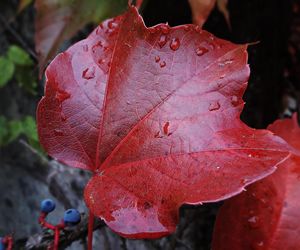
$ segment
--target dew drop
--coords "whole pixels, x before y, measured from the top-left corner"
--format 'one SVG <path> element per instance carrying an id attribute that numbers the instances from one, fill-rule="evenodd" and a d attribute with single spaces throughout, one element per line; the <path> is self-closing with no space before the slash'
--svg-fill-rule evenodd
<path id="1" fill-rule="evenodd" d="M 213 50 L 215 49 L 215 44 L 213 43 L 209 43 L 209 47 Z"/>
<path id="2" fill-rule="evenodd" d="M 200 26 L 197 25 L 197 27 L 196 25 L 194 29 L 195 31 L 200 33 L 201 29 Z"/>
<path id="3" fill-rule="evenodd" d="M 264 246 L 264 242 L 262 241 L 261 241 L 257 243 L 258 248 L 259 247 L 263 247 Z"/>
<path id="4" fill-rule="evenodd" d="M 100 35 L 99 34 L 101 30 L 100 24 L 96 29 L 96 35 Z"/>
<path id="5" fill-rule="evenodd" d="M 62 136 L 65 134 L 61 131 L 63 130 L 58 129 L 54 129 L 54 134 L 57 136 Z"/>
<path id="6" fill-rule="evenodd" d="M 241 182 L 242 185 L 245 185 L 248 181 L 248 179 L 242 179 Z"/>
<path id="7" fill-rule="evenodd" d="M 71 95 L 68 93 L 62 90 L 58 90 L 56 93 L 55 98 L 60 102 L 62 102 L 69 98 L 70 98 Z"/>
<path id="8" fill-rule="evenodd" d="M 197 48 L 196 51 L 197 56 L 201 56 L 205 54 L 210 50 L 206 49 L 208 48 L 202 47 L 201 46 Z"/>
<path id="9" fill-rule="evenodd" d="M 163 24 L 163 26 L 162 24 L 160 28 L 162 33 L 164 34 L 168 34 L 170 30 L 169 26 L 167 24 Z"/>
<path id="10" fill-rule="evenodd" d="M 85 79 L 90 80 L 88 79 L 93 79 L 95 76 L 95 68 L 94 66 L 90 68 L 86 68 L 82 73 L 82 77 Z"/>
<path id="11" fill-rule="evenodd" d="M 117 27 L 117 23 L 113 20 L 109 21 L 107 25 L 109 29 L 113 29 Z"/>
<path id="12" fill-rule="evenodd" d="M 185 25 L 184 28 L 185 31 L 189 31 L 190 30 L 190 26 L 189 25 Z"/>
<path id="13" fill-rule="evenodd" d="M 104 64 L 105 63 L 105 59 L 99 59 L 98 62 L 98 64 Z"/>
<path id="14" fill-rule="evenodd" d="M 238 104 L 238 97 L 234 95 L 234 96 L 231 97 L 231 103 L 234 107 L 235 106 Z"/>
<path id="15" fill-rule="evenodd" d="M 161 134 L 160 136 L 160 131 L 158 131 L 154 134 L 154 138 L 162 138 Z"/>
<path id="16" fill-rule="evenodd" d="M 167 41 L 167 39 L 166 35 L 161 35 L 160 39 L 159 39 L 158 43 L 161 49 L 166 43 Z"/>
<path id="17" fill-rule="evenodd" d="M 170 48 L 174 51 L 178 50 L 180 46 L 180 40 L 177 38 L 173 38 L 170 43 Z"/>
<path id="18" fill-rule="evenodd" d="M 228 60 L 223 61 L 225 62 L 220 62 L 218 65 L 221 67 L 225 67 L 223 66 L 233 63 L 233 60 L 232 59 L 228 59 Z"/>
<path id="19" fill-rule="evenodd" d="M 160 61 L 160 57 L 159 56 L 155 56 L 155 62 L 159 63 L 158 62 Z"/>
<path id="20" fill-rule="evenodd" d="M 215 111 L 220 109 L 220 105 L 219 102 L 215 102 L 211 103 L 209 107 L 209 111 Z"/>
<path id="21" fill-rule="evenodd" d="M 99 41 L 95 44 L 94 44 L 92 48 L 92 49 L 94 53 L 95 51 L 98 47 L 103 47 L 103 45 L 102 41 Z"/>
<path id="22" fill-rule="evenodd" d="M 168 122 L 166 122 L 163 127 L 163 130 L 164 134 L 168 135 L 169 133 L 169 127 L 170 123 Z"/>
<path id="23" fill-rule="evenodd" d="M 83 51 L 86 52 L 88 51 L 88 45 L 86 44 L 84 45 L 83 46 Z"/>
<path id="24" fill-rule="evenodd" d="M 249 218 L 248 221 L 250 227 L 253 228 L 257 228 L 259 225 L 259 218 L 257 216 L 253 216 Z"/>
<path id="25" fill-rule="evenodd" d="M 166 62 L 165 61 L 161 61 L 163 62 L 160 62 L 160 67 L 162 68 L 166 66 Z"/>

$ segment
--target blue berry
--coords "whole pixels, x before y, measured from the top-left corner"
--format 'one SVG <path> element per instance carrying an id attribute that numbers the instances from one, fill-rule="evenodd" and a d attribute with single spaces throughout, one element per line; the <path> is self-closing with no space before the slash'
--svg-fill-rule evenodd
<path id="1" fill-rule="evenodd" d="M 40 210 L 45 213 L 49 213 L 53 211 L 55 209 L 56 205 L 54 201 L 50 199 L 46 199 L 42 201 L 40 206 Z"/>
<path id="2" fill-rule="evenodd" d="M 81 221 L 81 216 L 79 212 L 77 211 L 79 210 L 73 209 L 69 209 L 65 211 L 64 216 L 64 223 L 68 226 L 73 226 L 77 224 Z"/>
<path id="3" fill-rule="evenodd" d="M 3 242 L 3 238 L 0 238 L 0 250 L 5 250 L 6 248 L 5 244 Z"/>

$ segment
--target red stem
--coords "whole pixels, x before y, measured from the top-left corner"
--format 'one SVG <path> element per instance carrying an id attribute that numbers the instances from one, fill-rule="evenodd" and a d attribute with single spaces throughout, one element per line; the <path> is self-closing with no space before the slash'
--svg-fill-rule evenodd
<path id="1" fill-rule="evenodd" d="M 94 215 L 90 210 L 89 214 L 88 229 L 88 250 L 92 250 L 93 246 L 92 247 L 93 239 L 94 223 Z"/>
<path id="2" fill-rule="evenodd" d="M 47 222 L 46 219 L 47 213 L 43 213 L 43 211 L 40 215 L 39 220 L 39 224 L 40 222 L 41 226 L 49 229 L 54 231 L 55 230 L 55 226 Z"/>
<path id="3" fill-rule="evenodd" d="M 54 241 L 53 250 L 58 250 L 59 241 L 60 235 L 60 229 L 57 225 L 55 228 L 54 235 Z"/>
<path id="4" fill-rule="evenodd" d="M 3 242 L 6 246 L 6 250 L 12 250 L 13 242 L 12 236 L 6 236 L 3 240 Z"/>
<path id="5" fill-rule="evenodd" d="M 47 213 L 42 212 L 40 215 L 39 220 L 39 224 L 40 222 L 41 226 L 49 229 L 53 231 L 54 231 L 54 242 L 53 247 L 49 246 L 48 249 L 57 250 L 58 250 L 60 234 L 60 230 L 64 228 L 65 226 L 64 222 L 62 222 L 59 224 L 55 226 L 51 224 L 46 221 Z"/>

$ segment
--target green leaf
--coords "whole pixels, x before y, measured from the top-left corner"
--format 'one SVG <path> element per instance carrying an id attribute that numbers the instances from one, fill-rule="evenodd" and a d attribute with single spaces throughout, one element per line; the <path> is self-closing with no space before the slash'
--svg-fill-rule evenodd
<path id="1" fill-rule="evenodd" d="M 6 85 L 7 83 L 12 77 L 14 73 L 14 69 L 15 69 L 13 62 L 12 62 L 4 57 L 0 57 L 0 87 L 2 87 Z"/>
<path id="2" fill-rule="evenodd" d="M 26 66 L 33 65 L 33 62 L 30 57 L 28 53 L 21 48 L 15 45 L 13 45 L 9 47 L 9 49 L 7 53 L 9 60 L 10 60 L 16 64 L 19 65 Z"/>
<path id="3" fill-rule="evenodd" d="M 37 84 L 37 76 L 36 76 L 34 71 L 33 71 L 32 67 L 24 66 L 18 66 L 15 71 L 15 77 L 19 86 L 20 87 L 24 89 L 27 92 L 33 95 L 36 95 L 37 93 L 36 89 L 38 85 Z"/>
<path id="4" fill-rule="evenodd" d="M 11 142 L 15 140 L 17 138 L 22 134 L 23 130 L 22 122 L 17 120 L 12 120 L 8 122 L 8 133 L 7 137 L 6 144 Z"/>
<path id="5" fill-rule="evenodd" d="M 23 128 L 23 132 L 27 137 L 29 139 L 34 141 L 38 141 L 38 137 L 37 132 L 36 122 L 33 117 L 29 116 L 26 116 L 22 124 Z"/>
<path id="6" fill-rule="evenodd" d="M 20 135 L 22 135 L 26 136 L 28 143 L 37 150 L 41 153 L 44 153 L 40 145 L 37 132 L 37 128 L 35 119 L 31 116 L 27 116 L 21 120 L 8 120 L 4 116 L 0 116 L 0 147 L 8 144 L 12 142 L 17 139 Z"/>

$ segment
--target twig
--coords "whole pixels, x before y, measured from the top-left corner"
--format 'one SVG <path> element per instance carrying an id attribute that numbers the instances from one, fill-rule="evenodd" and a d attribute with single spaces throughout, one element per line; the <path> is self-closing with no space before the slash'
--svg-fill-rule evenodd
<path id="1" fill-rule="evenodd" d="M 26 51 L 27 51 L 37 62 L 38 58 L 36 54 L 27 44 L 24 40 L 10 25 L 3 16 L 3 15 L 0 14 L 0 20 L 4 25 L 4 26 L 17 40 Z"/>
<path id="2" fill-rule="evenodd" d="M 36 250 L 47 249 L 47 247 L 53 243 L 53 235 L 49 234 L 49 232 L 47 231 L 43 231 L 42 233 L 34 235 L 24 239 L 17 240 L 14 246 L 14 250 L 15 249 Z M 86 237 L 87 236 L 88 226 L 88 218 L 85 216 L 82 221 L 75 230 L 70 231 L 64 230 L 59 240 L 59 249 L 64 249 L 69 246 L 74 242 L 81 239 Z M 104 226 L 105 225 L 103 221 L 97 220 L 94 225 L 94 230 L 96 230 Z"/>

